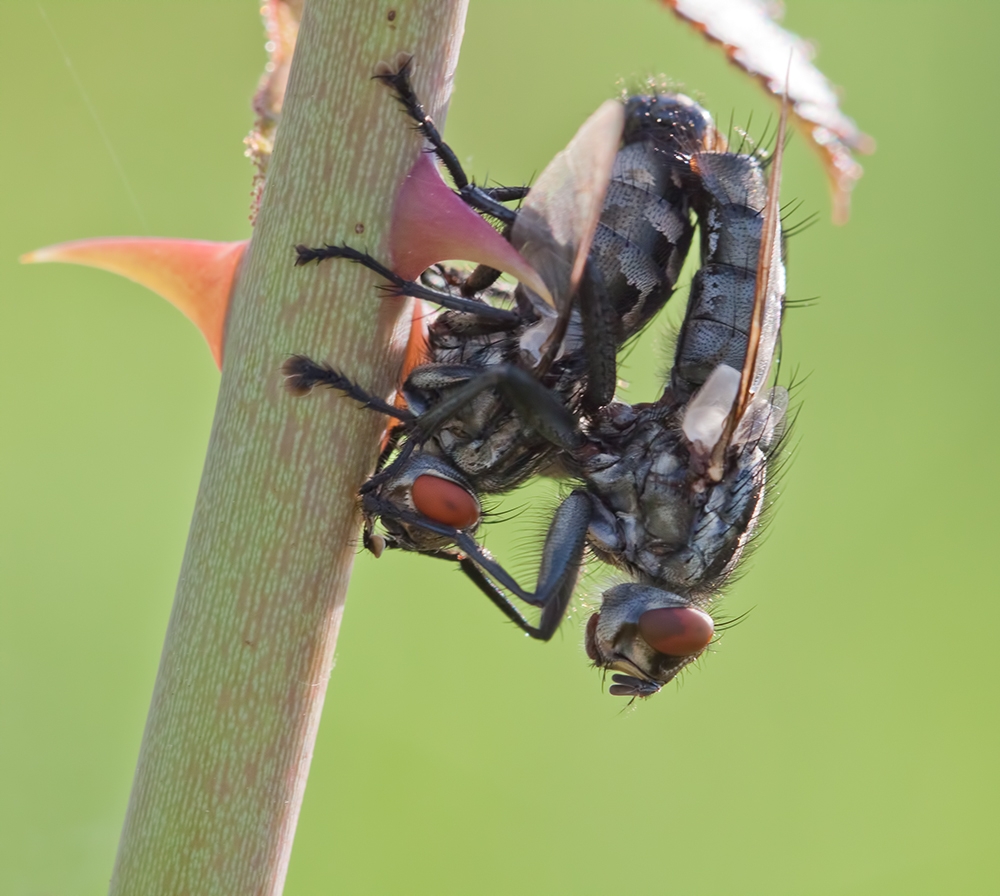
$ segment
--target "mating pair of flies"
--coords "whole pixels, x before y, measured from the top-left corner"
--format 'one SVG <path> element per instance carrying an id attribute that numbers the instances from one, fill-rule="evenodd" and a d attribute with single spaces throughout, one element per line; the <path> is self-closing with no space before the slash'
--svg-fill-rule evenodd
<path id="1" fill-rule="evenodd" d="M 585 649 L 596 667 L 613 670 L 612 695 L 651 696 L 706 650 L 714 636 L 713 605 L 756 530 L 764 503 L 769 469 L 781 442 L 788 393 L 769 386 L 786 292 L 778 195 L 785 115 L 768 167 L 757 153 L 730 152 L 707 111 L 682 94 L 663 93 L 605 102 L 529 188 L 481 188 L 472 183 L 416 98 L 406 66 L 379 77 L 394 93 L 450 174 L 461 199 L 481 214 L 500 222 L 503 234 L 542 280 L 509 288 L 498 282 L 499 272 L 482 265 L 467 275 L 438 267 L 409 282 L 366 253 L 346 246 L 298 247 L 298 263 L 339 258 L 362 264 L 385 278 L 388 292 L 432 301 L 442 309 L 428 328 L 425 362 L 411 371 L 401 388 L 405 408 L 382 401 L 332 366 L 295 355 L 285 365 L 289 388 L 300 395 L 324 384 L 395 420 L 374 473 L 360 490 L 365 546 L 377 554 L 394 547 L 457 563 L 475 586 L 530 637 L 549 640 L 565 614 L 587 551 L 623 573 L 626 580 L 606 590 L 586 626 Z M 534 590 L 525 589 L 476 540 L 483 495 L 507 492 L 535 474 L 557 475 L 575 484 L 556 510 L 547 531 Z M 617 354 L 669 301 L 698 225 L 702 266 L 694 277 L 667 384 L 658 401 L 631 405 L 614 399 Z M 541 610 L 536 624 L 524 617 L 515 599 Z M 516 211 L 502 204 L 523 199 Z"/>

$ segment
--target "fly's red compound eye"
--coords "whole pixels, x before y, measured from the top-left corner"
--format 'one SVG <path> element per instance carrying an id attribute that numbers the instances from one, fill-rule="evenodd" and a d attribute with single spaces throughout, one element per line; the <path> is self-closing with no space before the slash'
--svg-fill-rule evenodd
<path id="1" fill-rule="evenodd" d="M 478 523 L 480 514 L 478 503 L 473 495 L 464 488 L 450 481 L 434 475 L 422 474 L 415 479 L 411 492 L 414 505 L 419 512 L 430 519 L 458 529 L 470 528 Z"/>
<path id="2" fill-rule="evenodd" d="M 709 615 L 699 610 L 688 607 L 668 607 L 649 610 L 641 615 L 638 622 L 639 633 L 649 646 L 661 653 L 669 656 L 682 657 L 692 656 L 701 652 L 711 641 L 714 631 L 714 623 Z"/>

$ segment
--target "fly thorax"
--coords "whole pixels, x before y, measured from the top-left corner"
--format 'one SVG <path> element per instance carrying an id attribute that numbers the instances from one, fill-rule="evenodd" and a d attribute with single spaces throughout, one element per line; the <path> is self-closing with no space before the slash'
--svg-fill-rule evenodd
<path id="1" fill-rule="evenodd" d="M 471 402 L 457 416 L 462 420 L 470 434 L 475 437 L 493 430 L 498 417 L 502 412 L 502 404 L 498 399 L 495 393 L 487 391 L 480 394 Z"/>
<path id="2" fill-rule="evenodd" d="M 660 554 L 675 550 L 685 543 L 695 511 L 686 500 L 682 490 L 665 484 L 658 490 L 647 490 L 644 495 L 641 538 L 643 542 L 655 544 L 655 553 Z M 650 569 L 652 575 L 655 571 Z"/>
<path id="3" fill-rule="evenodd" d="M 700 549 L 700 545 L 695 544 L 683 547 L 659 558 L 657 577 L 659 581 L 669 582 L 672 587 L 683 588 L 694 588 L 704 583 L 709 576 L 709 559 Z"/>
<path id="4" fill-rule="evenodd" d="M 469 447 L 475 452 L 480 452 L 485 443 L 491 442 L 500 428 L 499 423 L 504 423 L 509 427 L 513 424 L 512 415 L 504 409 L 496 394 L 492 392 L 483 392 L 450 419 L 435 436 L 447 455 L 457 458 L 459 453 Z M 471 469 L 459 463 L 459 469 Z M 491 446 L 486 452 L 493 450 Z"/>
<path id="5" fill-rule="evenodd" d="M 483 438 L 467 438 L 463 440 L 455 440 L 448 453 L 455 465 L 467 475 L 475 479 L 480 477 L 487 471 L 493 470 L 502 464 L 510 455 L 513 449 L 526 440 L 529 435 L 515 418 L 508 414 L 499 425 L 493 426 Z"/>
<path id="6" fill-rule="evenodd" d="M 640 500 L 645 528 L 645 536 L 671 546 L 682 544 L 689 528 L 693 509 L 688 499 L 688 472 L 685 453 L 676 442 L 669 446 L 675 450 L 666 450 L 666 445 L 652 455 L 643 479 Z"/>

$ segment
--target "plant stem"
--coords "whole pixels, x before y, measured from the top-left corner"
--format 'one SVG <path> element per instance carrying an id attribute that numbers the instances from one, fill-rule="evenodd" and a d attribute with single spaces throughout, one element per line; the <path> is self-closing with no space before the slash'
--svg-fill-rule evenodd
<path id="1" fill-rule="evenodd" d="M 295 269 L 293 244 L 348 241 L 385 257 L 390 215 L 396 190 L 420 151 L 420 141 L 382 85 L 369 79 L 380 59 L 391 63 L 401 50 L 416 56 L 415 83 L 432 115 L 442 121 L 462 36 L 467 0 L 308 0 L 257 224 L 229 312 L 221 386 L 209 447 L 110 888 L 115 896 L 279 894 L 283 884 L 313 748 L 357 540 L 356 490 L 371 469 L 383 420 L 328 392 L 296 399 L 284 391 L 279 366 L 293 351 L 331 360 L 377 394 L 388 394 L 394 383 L 407 331 L 404 301 L 378 298 L 373 275 L 356 265 L 331 263 Z"/>

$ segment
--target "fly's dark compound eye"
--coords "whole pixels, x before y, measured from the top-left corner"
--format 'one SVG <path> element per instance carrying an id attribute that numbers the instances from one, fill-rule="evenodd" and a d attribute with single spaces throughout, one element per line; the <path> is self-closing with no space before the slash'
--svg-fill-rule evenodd
<path id="1" fill-rule="evenodd" d="M 424 474 L 417 477 L 413 483 L 411 494 L 414 506 L 421 513 L 430 519 L 458 529 L 467 529 L 476 525 L 481 517 L 478 501 L 469 491 L 453 482 L 431 474 Z"/>
<path id="2" fill-rule="evenodd" d="M 714 622 L 708 614 L 690 607 L 665 607 L 645 611 L 640 617 L 638 623 L 639 633 L 649 646 L 666 656 L 683 657 L 693 656 L 705 649 L 711 640 L 714 633 Z"/>

